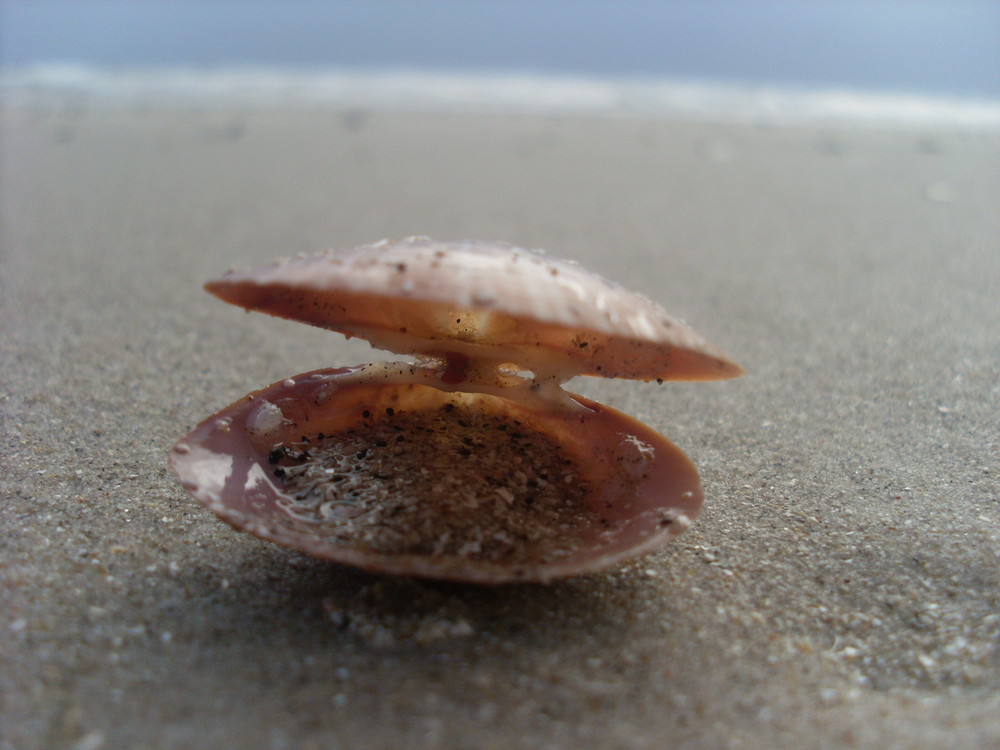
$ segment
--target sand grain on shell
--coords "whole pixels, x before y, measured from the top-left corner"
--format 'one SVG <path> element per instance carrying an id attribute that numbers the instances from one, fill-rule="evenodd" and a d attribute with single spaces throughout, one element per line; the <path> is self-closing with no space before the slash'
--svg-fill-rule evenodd
<path id="1" fill-rule="evenodd" d="M 449 403 L 437 410 L 399 413 L 390 408 L 368 417 L 361 427 L 331 436 L 318 435 L 296 443 L 279 443 L 272 447 L 270 460 L 286 494 L 282 504 L 295 521 L 309 523 L 312 532 L 346 545 L 363 546 L 378 553 L 449 556 L 495 563 L 537 564 L 562 558 L 580 547 L 584 530 L 594 527 L 594 512 L 587 508 L 588 486 L 571 457 L 554 440 L 524 427 L 523 423 Z"/>

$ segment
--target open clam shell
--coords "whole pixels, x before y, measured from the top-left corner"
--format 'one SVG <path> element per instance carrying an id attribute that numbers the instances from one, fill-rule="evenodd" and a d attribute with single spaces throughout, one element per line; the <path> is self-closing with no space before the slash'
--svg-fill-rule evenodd
<path id="1" fill-rule="evenodd" d="M 170 464 L 193 496 L 234 527 L 322 558 L 373 571 L 473 582 L 544 581 L 597 570 L 646 551 L 684 531 L 697 516 L 703 497 L 697 470 L 678 448 L 650 428 L 617 411 L 562 390 L 559 383 L 576 372 L 636 378 L 713 379 L 738 375 L 741 369 L 653 303 L 572 264 L 509 246 L 410 239 L 284 262 L 225 277 L 205 286 L 226 301 L 370 339 L 379 346 L 419 356 L 419 363 L 385 363 L 305 373 L 254 392 L 202 422 L 170 451 Z"/>

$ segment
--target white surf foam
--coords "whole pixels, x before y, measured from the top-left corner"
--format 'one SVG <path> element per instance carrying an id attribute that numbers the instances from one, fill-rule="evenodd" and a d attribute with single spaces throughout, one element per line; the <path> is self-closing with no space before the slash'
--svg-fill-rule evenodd
<path id="1" fill-rule="evenodd" d="M 0 92 L 8 103 L 85 99 L 94 104 L 238 106 L 264 108 L 286 108 L 322 106 L 419 111 L 665 116 L 684 119 L 773 124 L 841 124 L 1000 129 L 1000 101 L 841 90 L 806 90 L 679 80 L 606 78 L 502 73 L 458 73 L 399 70 L 287 70 L 267 68 L 199 69 L 109 69 L 51 64 L 0 72 Z"/>

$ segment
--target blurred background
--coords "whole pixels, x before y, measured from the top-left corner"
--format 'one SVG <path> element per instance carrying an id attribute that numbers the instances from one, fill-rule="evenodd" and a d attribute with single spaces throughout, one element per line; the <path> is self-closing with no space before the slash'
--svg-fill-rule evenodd
<path id="1" fill-rule="evenodd" d="M 668 79 L 732 84 L 940 95 L 1000 99 L 1000 4 L 993 2 L 933 2 L 910 0 L 892 2 L 752 0 L 739 2 L 533 1 L 480 0 L 475 2 L 437 0 L 326 2 L 148 0 L 5 0 L 0 7 L 0 62 L 9 69 L 60 63 L 113 68 L 136 67 L 331 69 L 448 71 Z"/>

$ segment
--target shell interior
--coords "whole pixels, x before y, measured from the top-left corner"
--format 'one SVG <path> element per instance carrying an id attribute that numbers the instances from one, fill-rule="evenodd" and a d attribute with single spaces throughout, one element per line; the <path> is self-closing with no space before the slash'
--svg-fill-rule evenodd
<path id="1" fill-rule="evenodd" d="M 241 399 L 204 422 L 173 448 L 171 464 L 195 497 L 233 526 L 320 557 L 375 571 L 486 583 L 545 581 L 599 569 L 657 545 L 686 529 L 697 515 L 703 497 L 697 472 L 681 451 L 652 430 L 621 413 L 576 396 L 577 410 L 538 411 L 521 402 L 478 393 L 450 392 L 413 382 L 406 365 L 317 371 L 280 382 Z"/>

